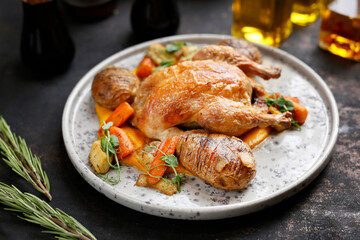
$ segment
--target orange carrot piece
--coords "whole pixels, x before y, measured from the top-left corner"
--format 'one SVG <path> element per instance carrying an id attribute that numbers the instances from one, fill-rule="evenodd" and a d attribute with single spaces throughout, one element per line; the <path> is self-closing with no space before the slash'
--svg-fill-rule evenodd
<path id="1" fill-rule="evenodd" d="M 111 122 L 113 122 L 113 126 L 119 127 L 121 125 L 126 122 L 126 121 L 134 112 L 134 110 L 129 103 L 125 102 L 121 104 L 110 114 L 110 115 L 106 121 L 106 123 Z"/>
<path id="2" fill-rule="evenodd" d="M 267 127 L 263 128 L 256 127 L 247 132 L 243 135 L 240 137 L 244 142 L 248 144 L 251 149 L 252 149 L 256 146 L 262 142 L 270 135 L 271 131 L 271 127 Z"/>
<path id="3" fill-rule="evenodd" d="M 268 98 L 274 99 L 274 94 L 275 94 L 276 99 L 281 97 L 282 95 L 279 93 L 275 93 L 270 95 L 269 94 Z"/>
<path id="4" fill-rule="evenodd" d="M 118 127 L 120 126 L 127 121 L 127 120 L 134 112 L 134 110 L 129 103 L 125 102 L 121 104 L 112 112 L 111 113 L 105 122 L 107 123 L 109 122 L 113 122 L 113 124 L 112 126 Z M 99 139 L 102 137 L 103 133 L 102 126 L 103 125 L 101 122 L 98 132 L 98 137 Z"/>
<path id="5" fill-rule="evenodd" d="M 290 100 L 293 104 L 295 115 L 294 117 L 293 117 L 295 121 L 297 121 L 300 125 L 304 124 L 308 114 L 308 111 L 304 106 L 297 102 L 294 102 Z"/>
<path id="6" fill-rule="evenodd" d="M 298 124 L 302 125 L 305 121 L 307 117 L 308 113 L 308 111 L 304 106 L 299 103 L 299 99 L 296 97 L 292 97 L 286 96 L 288 97 L 284 97 L 286 101 L 290 101 L 293 103 L 294 111 L 294 117 L 293 115 L 294 120 L 298 122 Z M 277 98 L 281 97 L 281 94 L 277 93 L 275 93 L 276 97 Z M 269 98 L 273 98 L 273 95 L 270 95 Z"/>
<path id="7" fill-rule="evenodd" d="M 154 159 L 151 166 L 151 169 L 147 178 L 147 182 L 151 184 L 155 184 L 161 179 L 156 177 L 162 177 L 167 169 L 168 167 L 161 164 L 167 164 L 163 161 L 159 159 L 163 156 L 163 152 L 167 155 L 171 155 L 175 153 L 177 143 L 179 139 L 179 137 L 178 136 L 174 136 L 164 141 L 160 144 L 159 148 L 162 152 L 161 152 L 158 150 L 155 155 Z"/>
<path id="8" fill-rule="evenodd" d="M 288 97 L 284 97 L 286 101 L 289 101 L 299 103 L 299 98 L 297 97 L 292 97 L 286 96 Z"/>
<path id="9" fill-rule="evenodd" d="M 137 68 L 137 69 L 136 73 L 139 78 L 144 78 L 150 75 L 155 68 L 156 67 L 153 61 L 150 57 L 146 56 L 145 56 Z"/>
<path id="10" fill-rule="evenodd" d="M 119 142 L 119 146 L 117 148 L 116 146 L 118 160 L 119 159 L 121 159 L 130 154 L 134 152 L 135 147 L 134 144 L 125 132 L 121 129 L 117 127 L 110 127 L 110 130 L 109 128 L 110 135 L 114 135 L 118 137 Z"/>

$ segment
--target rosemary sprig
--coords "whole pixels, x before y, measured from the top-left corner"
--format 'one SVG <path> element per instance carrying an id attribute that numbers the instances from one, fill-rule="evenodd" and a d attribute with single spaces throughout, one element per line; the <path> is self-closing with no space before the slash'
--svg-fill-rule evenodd
<path id="1" fill-rule="evenodd" d="M 32 154 L 31 149 L 27 145 L 24 139 L 20 137 L 18 137 L 13 133 L 12 133 L 10 128 L 2 116 L 0 116 L 0 148 L 1 152 L 4 157 L 3 159 L 5 163 L 11 167 L 16 173 L 32 184 L 35 189 L 42 193 L 51 201 L 52 197 L 50 193 L 50 185 L 48 177 L 44 170 L 42 169 L 41 162 L 38 156 Z"/>
<path id="2" fill-rule="evenodd" d="M 0 203 L 1 203 L 9 207 L 4 209 L 10 211 L 19 212 L 24 215 L 18 217 L 22 219 L 39 225 L 50 230 L 42 232 L 59 235 L 55 238 L 62 239 L 71 239 L 96 240 L 95 236 L 75 219 L 59 209 L 54 209 L 44 201 L 33 195 L 28 193 L 23 193 L 14 186 L 10 186 L 0 182 Z"/>

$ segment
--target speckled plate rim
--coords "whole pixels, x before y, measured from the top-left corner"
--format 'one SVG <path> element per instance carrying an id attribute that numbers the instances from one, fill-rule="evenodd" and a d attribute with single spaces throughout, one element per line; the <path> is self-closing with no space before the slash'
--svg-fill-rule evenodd
<path id="1" fill-rule="evenodd" d="M 205 42 L 213 42 L 231 38 L 233 36 L 210 34 L 188 34 L 186 35 L 177 35 L 153 40 L 139 44 L 121 51 L 109 57 L 98 64 L 89 71 L 75 86 L 68 98 L 64 108 L 62 120 L 62 130 L 65 146 L 68 154 L 74 166 L 83 178 L 92 186 L 97 190 L 101 189 L 101 193 L 113 200 L 125 206 L 141 212 L 163 217 L 174 218 L 202 220 L 219 219 L 233 217 L 243 215 L 269 207 L 286 199 L 298 192 L 308 185 L 311 181 L 315 179 L 328 163 L 333 149 L 337 140 L 339 125 L 339 116 L 337 106 L 334 98 L 330 90 L 322 78 L 312 69 L 302 61 L 282 50 L 268 46 L 256 44 L 262 52 L 284 59 L 290 65 L 305 76 L 316 89 L 321 92 L 321 96 L 327 108 L 329 119 L 329 134 L 324 149 L 314 165 L 303 175 L 296 181 L 284 188 L 274 193 L 267 196 L 250 201 L 221 206 L 195 207 L 183 207 L 147 205 L 142 201 L 126 194 L 118 195 L 114 199 L 113 188 L 108 184 L 106 184 L 85 166 L 75 151 L 75 144 L 70 133 L 73 131 L 71 122 L 72 120 L 72 111 L 78 103 L 77 100 L 81 91 L 88 82 L 92 76 L 105 66 L 116 63 L 119 59 L 123 59 L 137 53 L 142 52 L 152 43 L 156 42 L 163 43 L 174 41 Z M 172 212 L 173 214 L 168 214 L 160 215 L 161 212 L 164 213 Z"/>

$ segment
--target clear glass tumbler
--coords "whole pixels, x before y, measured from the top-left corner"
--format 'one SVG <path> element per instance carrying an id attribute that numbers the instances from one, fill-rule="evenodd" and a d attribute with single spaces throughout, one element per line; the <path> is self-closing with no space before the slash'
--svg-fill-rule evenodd
<path id="1" fill-rule="evenodd" d="M 290 17 L 292 9 L 292 0 L 233 0 L 233 16 L 232 35 L 240 38 L 244 38 L 250 41 L 278 47 L 282 41 L 286 39 L 290 34 L 292 30 L 292 23 Z"/>

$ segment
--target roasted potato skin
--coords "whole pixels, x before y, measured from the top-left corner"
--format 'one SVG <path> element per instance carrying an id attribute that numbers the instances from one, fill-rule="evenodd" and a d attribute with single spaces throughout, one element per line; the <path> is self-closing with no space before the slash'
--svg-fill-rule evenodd
<path id="1" fill-rule="evenodd" d="M 92 95 L 96 103 L 109 109 L 115 109 L 117 106 L 126 101 L 132 103 L 134 99 L 137 90 L 139 86 L 140 82 L 136 75 L 131 71 L 127 69 L 119 67 L 113 66 L 107 66 L 95 75 L 92 85 Z"/>
<path id="2" fill-rule="evenodd" d="M 208 133 L 200 130 L 195 130 L 193 131 L 189 131 L 182 135 L 181 136 L 176 149 L 176 154 L 181 164 L 189 171 L 199 178 L 215 187 L 227 190 L 237 190 L 245 188 L 255 176 L 256 172 L 255 168 L 256 164 L 253 154 L 249 146 L 240 139 L 235 137 L 231 137 L 223 134 Z"/>

